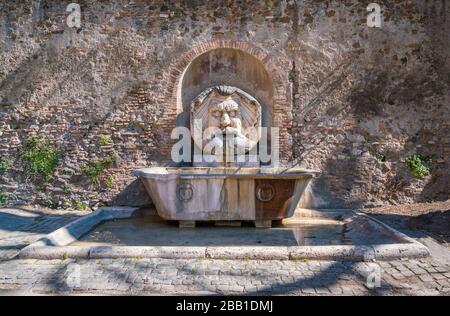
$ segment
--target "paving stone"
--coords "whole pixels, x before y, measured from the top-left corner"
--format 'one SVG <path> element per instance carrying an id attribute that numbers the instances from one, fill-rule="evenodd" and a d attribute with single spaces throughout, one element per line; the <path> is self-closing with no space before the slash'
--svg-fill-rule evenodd
<path id="1" fill-rule="evenodd" d="M 415 275 L 427 274 L 427 271 L 425 269 L 419 268 L 414 268 L 416 269 L 411 269 L 413 273 L 417 274 Z"/>
<path id="2" fill-rule="evenodd" d="M 298 295 L 408 295 L 422 293 L 426 295 L 448 294 L 450 286 L 450 273 L 447 265 L 429 258 L 418 260 L 398 260 L 387 262 L 361 263 L 324 261 L 311 261 L 307 262 L 271 260 L 209 260 L 198 259 L 176 260 L 154 258 L 150 259 L 106 259 L 94 260 L 76 259 L 60 260 L 8 259 L 0 261 L 0 289 L 7 286 L 14 286 L 24 293 L 95 293 L 99 291 L 110 291 L 137 294 L 143 293 L 158 294 L 196 293 L 241 294 L 287 293 Z M 382 271 L 382 288 L 366 289 L 365 276 L 376 267 Z M 61 221 L 49 220 L 34 223 L 33 229 L 53 229 L 52 225 L 62 225 Z M 23 242 L 25 238 L 34 241 L 31 237 L 20 236 L 9 238 L 7 242 L 19 241 Z M 0 250 L 0 258 L 5 258 L 5 250 Z M 80 269 L 80 279 L 77 279 L 76 269 Z"/>
<path id="3" fill-rule="evenodd" d="M 434 268 L 432 267 L 424 267 L 424 269 L 429 273 L 433 273 L 438 271 Z"/>
<path id="4" fill-rule="evenodd" d="M 318 294 L 322 294 L 322 295 L 326 294 L 327 295 L 331 293 L 329 289 L 328 288 L 324 288 L 320 287 L 319 288 L 315 288 L 316 293 Z"/>
<path id="5" fill-rule="evenodd" d="M 330 286 L 328 287 L 331 293 L 334 294 L 339 295 L 343 293 L 343 291 L 341 287 L 335 286 Z"/>
<path id="6" fill-rule="evenodd" d="M 414 275 L 414 273 L 409 270 L 404 270 L 406 271 L 402 271 L 401 273 L 403 276 L 408 278 L 409 277 L 415 276 Z"/>
<path id="7" fill-rule="evenodd" d="M 434 280 L 433 277 L 429 276 L 431 275 L 425 274 L 421 274 L 423 275 L 419 275 L 419 278 L 424 282 L 432 282 Z"/>
<path id="8" fill-rule="evenodd" d="M 428 288 L 435 289 L 439 289 L 442 287 L 439 285 L 440 284 L 434 281 L 430 281 L 432 282 L 425 282 L 425 286 Z"/>
<path id="9" fill-rule="evenodd" d="M 435 273 L 431 274 L 434 279 L 437 280 L 447 279 L 448 278 L 444 275 L 439 273 Z"/>
<path id="10" fill-rule="evenodd" d="M 305 294 L 316 294 L 316 290 L 313 288 L 302 288 L 301 292 Z"/>
<path id="11" fill-rule="evenodd" d="M 435 281 L 441 286 L 445 287 L 449 287 L 450 285 L 450 281 L 446 279 L 440 279 Z"/>
<path id="12" fill-rule="evenodd" d="M 435 270 L 440 273 L 445 273 L 449 271 L 449 268 L 446 266 L 445 266 L 439 265 L 441 266 L 437 266 L 436 265 Z M 449 275 L 446 276 L 450 277 L 450 276 L 447 276 L 450 275 L 450 273 L 446 273 Z"/>
<path id="13" fill-rule="evenodd" d="M 406 277 L 401 273 L 393 273 L 392 276 L 394 279 L 399 280 L 403 279 Z"/>

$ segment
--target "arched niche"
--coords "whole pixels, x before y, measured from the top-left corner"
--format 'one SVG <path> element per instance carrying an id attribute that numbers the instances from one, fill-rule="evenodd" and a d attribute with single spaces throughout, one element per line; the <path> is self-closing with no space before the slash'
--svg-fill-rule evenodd
<path id="1" fill-rule="evenodd" d="M 241 89 L 255 98 L 260 102 L 262 109 L 262 126 L 267 127 L 273 126 L 273 85 L 269 74 L 262 63 L 256 58 L 248 53 L 238 49 L 230 48 L 216 48 L 203 53 L 191 61 L 184 71 L 178 87 L 177 98 L 178 120 L 177 125 L 182 126 L 189 127 L 190 104 L 194 98 L 207 88 L 217 85 L 224 85 L 233 86 Z"/>

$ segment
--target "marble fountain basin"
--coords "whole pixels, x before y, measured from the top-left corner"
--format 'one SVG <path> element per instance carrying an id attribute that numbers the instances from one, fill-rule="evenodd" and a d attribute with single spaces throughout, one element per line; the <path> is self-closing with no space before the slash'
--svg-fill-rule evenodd
<path id="1" fill-rule="evenodd" d="M 155 206 L 159 216 L 167 220 L 190 221 L 255 221 L 256 226 L 270 226 L 272 220 L 279 220 L 292 216 L 310 181 L 319 172 L 298 168 L 240 167 L 152 167 L 137 170 L 133 173 L 142 180 Z"/>

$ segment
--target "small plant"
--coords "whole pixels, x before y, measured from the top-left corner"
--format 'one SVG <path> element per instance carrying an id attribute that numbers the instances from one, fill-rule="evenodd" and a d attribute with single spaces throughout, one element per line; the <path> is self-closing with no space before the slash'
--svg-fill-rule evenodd
<path id="1" fill-rule="evenodd" d="M 66 194 L 69 194 L 70 193 L 70 189 L 67 185 L 63 185 L 62 190 L 63 188 L 63 192 Z"/>
<path id="2" fill-rule="evenodd" d="M 56 168 L 58 164 L 60 156 L 60 152 L 50 145 L 48 141 L 38 136 L 31 136 L 26 140 L 25 144 L 22 149 L 21 153 L 21 157 L 26 163 L 28 172 L 31 176 L 33 180 L 40 178 L 46 182 L 51 179 Z"/>
<path id="3" fill-rule="evenodd" d="M 88 205 L 87 205 L 84 203 L 80 201 L 74 201 L 73 204 L 73 208 L 78 211 L 84 211 L 88 209 Z"/>
<path id="4" fill-rule="evenodd" d="M 111 189 L 114 188 L 114 177 L 111 175 L 109 175 L 106 180 L 105 183 L 107 187 L 107 188 Z"/>
<path id="5" fill-rule="evenodd" d="M 437 202 L 437 200 L 433 198 L 429 197 L 427 198 L 426 199 L 426 203 L 433 203 Z"/>
<path id="6" fill-rule="evenodd" d="M 386 162 L 386 156 L 382 154 L 378 154 L 377 153 L 376 158 L 378 161 L 383 163 Z"/>
<path id="7" fill-rule="evenodd" d="M 429 165 L 432 161 L 431 157 L 422 158 L 422 156 L 417 154 L 416 154 L 407 158 L 405 162 L 412 175 L 416 178 L 422 178 L 429 173 Z"/>
<path id="8" fill-rule="evenodd" d="M 357 157 L 355 155 L 351 154 L 350 154 L 348 158 L 350 162 L 351 161 L 356 161 L 357 159 Z"/>
<path id="9" fill-rule="evenodd" d="M 104 170 L 108 167 L 113 163 L 113 158 L 110 156 L 107 157 L 99 161 L 92 163 L 88 166 L 83 166 L 82 169 L 82 173 L 85 175 L 90 177 L 93 184 L 97 184 L 99 183 L 99 179 Z"/>
<path id="10" fill-rule="evenodd" d="M 102 134 L 104 135 L 100 135 L 99 140 L 100 144 L 103 146 L 110 144 L 112 141 L 111 137 L 112 136 L 108 135 Z"/>
<path id="11" fill-rule="evenodd" d="M 97 203 L 97 206 L 98 208 L 103 207 L 108 205 L 104 202 L 100 201 Z"/>
<path id="12" fill-rule="evenodd" d="M 62 256 L 62 260 L 67 260 L 69 257 L 68 253 L 66 252 L 64 252 Z"/>
<path id="13" fill-rule="evenodd" d="M 72 206 L 72 201 L 68 199 L 64 198 L 61 198 L 59 202 L 58 200 L 58 207 L 66 209 L 67 208 L 73 207 Z"/>
<path id="14" fill-rule="evenodd" d="M 0 174 L 1 174 L 7 171 L 11 166 L 11 162 L 7 157 L 1 156 L 0 159 Z"/>
<path id="15" fill-rule="evenodd" d="M 8 197 L 5 192 L 1 191 L 0 192 L 0 206 L 2 205 L 6 205 L 8 202 Z"/>
<path id="16" fill-rule="evenodd" d="M 48 206 L 50 207 L 54 207 L 55 206 L 55 202 L 52 196 L 47 195 L 45 194 L 42 198 L 42 203 L 43 203 Z"/>

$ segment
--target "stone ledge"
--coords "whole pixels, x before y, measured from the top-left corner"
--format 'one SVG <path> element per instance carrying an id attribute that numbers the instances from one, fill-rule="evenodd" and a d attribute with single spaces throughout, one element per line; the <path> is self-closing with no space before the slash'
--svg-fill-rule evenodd
<path id="1" fill-rule="evenodd" d="M 88 254 L 88 258 L 92 259 L 113 258 L 127 258 L 131 257 L 150 258 L 181 259 L 188 259 L 205 258 L 205 247 L 177 247 L 163 246 L 159 247 L 119 246 L 107 247 L 109 246 L 100 246 L 96 247 L 86 247 L 89 249 Z"/>
<path id="2" fill-rule="evenodd" d="M 35 259 L 46 260 L 76 258 L 88 259 L 143 258 L 182 259 L 251 260 L 318 260 L 351 261 L 387 261 L 405 258 L 422 258 L 430 256 L 428 250 L 424 245 L 408 244 L 389 244 L 391 245 L 368 246 L 324 246 L 258 247 L 190 247 L 154 246 L 150 247 L 140 246 L 64 246 L 60 247 L 48 246 L 27 247 L 18 254 L 21 259 Z"/>
<path id="3" fill-rule="evenodd" d="M 241 247 L 234 246 L 230 247 L 223 247 L 216 246 L 212 247 L 205 247 L 206 257 L 212 259 L 241 259 L 264 260 L 288 260 L 290 256 L 289 255 L 288 247 L 279 246 L 267 247 L 262 246 L 260 247 L 251 247 L 247 246 Z"/>

